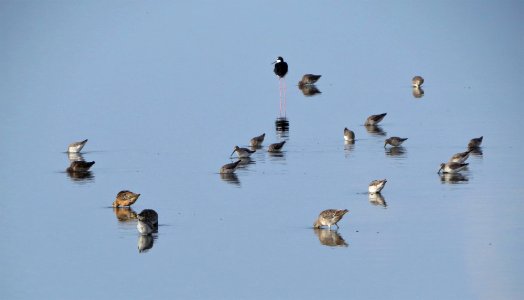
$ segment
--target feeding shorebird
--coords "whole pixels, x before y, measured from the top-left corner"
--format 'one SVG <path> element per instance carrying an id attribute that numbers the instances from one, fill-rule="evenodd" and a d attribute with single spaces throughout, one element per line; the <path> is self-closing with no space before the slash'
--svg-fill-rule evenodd
<path id="1" fill-rule="evenodd" d="M 265 133 L 264 133 L 259 136 L 253 137 L 250 141 L 251 148 L 252 147 L 260 147 L 262 144 L 265 138 Z"/>
<path id="2" fill-rule="evenodd" d="M 369 125 L 376 125 L 383 120 L 387 113 L 381 113 L 383 114 L 373 115 L 369 116 L 366 120 L 364 124 L 364 125 L 368 126 Z"/>
<path id="3" fill-rule="evenodd" d="M 282 142 L 270 144 L 268 147 L 268 152 L 279 152 L 281 151 L 283 147 L 286 142 L 287 141 L 282 141 Z"/>
<path id="4" fill-rule="evenodd" d="M 417 88 L 421 87 L 424 82 L 424 79 L 420 76 L 417 75 L 412 78 L 412 85 L 413 87 L 417 87 Z"/>
<path id="5" fill-rule="evenodd" d="M 158 230 L 158 216 L 157 212 L 151 209 L 143 209 L 137 216 L 138 220 L 137 227 L 138 231 L 143 235 L 147 235 L 152 233 Z"/>
<path id="6" fill-rule="evenodd" d="M 355 137 L 355 135 L 353 131 L 348 129 L 349 128 L 344 128 L 344 140 L 347 141 L 354 141 Z"/>
<path id="7" fill-rule="evenodd" d="M 275 62 L 272 62 L 275 64 L 274 69 L 274 73 L 278 76 L 279 80 L 280 103 L 280 114 L 281 116 L 283 111 L 285 117 L 286 105 L 286 86 L 284 78 L 288 71 L 288 65 L 284 60 L 283 58 L 279 56 Z"/>
<path id="8" fill-rule="evenodd" d="M 68 172 L 88 172 L 91 167 L 91 166 L 95 164 L 95 161 L 90 162 L 80 161 L 73 161 L 67 169 Z"/>
<path id="9" fill-rule="evenodd" d="M 121 190 L 117 195 L 115 200 L 112 204 L 113 207 L 126 207 L 130 206 L 136 202 L 140 195 L 127 190 Z"/>
<path id="10" fill-rule="evenodd" d="M 226 164 L 221 167 L 219 173 L 222 174 L 229 174 L 234 173 L 237 167 L 241 161 L 240 159 L 235 162 Z"/>
<path id="11" fill-rule="evenodd" d="M 85 140 L 78 142 L 71 143 L 68 147 L 68 151 L 66 152 L 73 153 L 79 153 L 85 145 L 87 143 L 88 139 L 85 139 Z"/>
<path id="12" fill-rule="evenodd" d="M 239 158 L 246 158 L 251 156 L 251 154 L 256 152 L 256 150 L 251 150 L 247 148 L 241 148 L 237 146 L 235 146 L 234 150 L 231 154 L 230 156 L 231 156 L 236 152 Z"/>
<path id="13" fill-rule="evenodd" d="M 369 184 L 368 189 L 369 193 L 380 193 L 381 191 L 384 187 L 387 181 L 388 180 L 385 179 L 381 180 L 374 180 Z"/>
<path id="14" fill-rule="evenodd" d="M 386 139 L 384 144 L 384 148 L 386 148 L 387 143 L 388 144 L 394 147 L 400 146 L 404 141 L 408 139 L 409 138 L 391 137 L 387 139 Z"/>
<path id="15" fill-rule="evenodd" d="M 468 144 L 468 148 L 477 148 L 481 146 L 483 140 L 483 136 L 482 136 L 478 138 L 472 138 Z"/>
<path id="16" fill-rule="evenodd" d="M 306 73 L 298 83 L 298 87 L 302 87 L 306 85 L 311 85 L 315 83 L 320 79 L 321 75 L 307 74 Z"/>
<path id="17" fill-rule="evenodd" d="M 450 162 L 446 163 L 441 163 L 440 168 L 438 172 L 440 174 L 441 171 L 443 171 L 443 173 L 456 173 L 464 169 L 465 168 L 470 164 L 467 163 L 463 163 Z"/>
<path id="18" fill-rule="evenodd" d="M 347 209 L 342 210 L 332 209 L 328 209 L 323 211 L 319 214 L 319 215 L 313 226 L 313 228 L 319 228 L 323 226 L 328 226 L 330 230 L 333 225 L 337 227 L 337 229 L 339 228 L 338 224 L 337 224 L 348 211 Z"/>
<path id="19" fill-rule="evenodd" d="M 470 154 L 473 150 L 471 148 L 470 150 L 463 152 L 457 153 L 452 156 L 449 161 L 450 162 L 462 163 L 466 161 Z"/>

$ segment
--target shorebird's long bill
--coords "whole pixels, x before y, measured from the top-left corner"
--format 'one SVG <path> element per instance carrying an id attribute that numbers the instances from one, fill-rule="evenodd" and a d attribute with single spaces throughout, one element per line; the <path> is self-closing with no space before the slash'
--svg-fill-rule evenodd
<path id="1" fill-rule="evenodd" d="M 440 168 L 437 173 L 440 174 L 440 173 L 443 168 L 444 167 L 440 167 Z"/>
<path id="2" fill-rule="evenodd" d="M 230 157 L 232 157 L 236 150 L 234 150 L 230 155 Z"/>

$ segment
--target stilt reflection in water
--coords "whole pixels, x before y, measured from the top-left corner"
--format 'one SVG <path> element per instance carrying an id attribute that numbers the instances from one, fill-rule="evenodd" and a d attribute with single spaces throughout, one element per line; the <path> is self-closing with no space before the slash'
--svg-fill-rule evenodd
<path id="1" fill-rule="evenodd" d="M 289 127 L 290 125 L 288 119 L 284 117 L 280 117 L 275 120 L 275 126 L 277 133 L 281 132 L 285 132 L 289 131 Z"/>

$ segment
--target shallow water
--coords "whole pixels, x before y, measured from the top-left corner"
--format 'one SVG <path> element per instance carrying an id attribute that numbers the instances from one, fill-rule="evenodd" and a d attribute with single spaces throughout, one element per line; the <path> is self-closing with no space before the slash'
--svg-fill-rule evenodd
<path id="1" fill-rule="evenodd" d="M 422 7 L 419 2 L 388 3 L 304 3 L 300 6 L 276 2 L 246 3 L 201 2 L 190 4 L 124 2 L 90 3 L 5 1 L 0 4 L 0 90 L 1 182 L 0 218 L 4 241 L 0 249 L 0 299 L 32 299 L 43 296 L 55 299 L 131 298 L 236 299 L 317 299 L 321 297 L 369 299 L 497 299 L 518 299 L 523 292 L 523 188 L 519 181 L 524 175 L 519 131 L 524 125 L 521 115 L 524 110 L 518 88 L 524 81 L 522 4 L 518 2 L 475 3 L 440 2 Z M 281 54 L 291 66 L 286 81 L 288 132 L 274 130 L 279 111 L 279 88 L 270 63 Z M 469 139 L 483 135 L 482 154 L 470 155 L 468 169 L 455 176 L 437 174 L 439 164 L 465 149 Z M 266 132 L 265 145 L 231 176 L 217 174 L 221 165 L 237 160 L 228 156 L 236 145 L 246 147 L 251 137 Z M 81 158 L 96 162 L 86 179 L 65 172 L 72 158 L 64 152 L 68 143 L 89 138 Z M 349 208 L 336 233 L 310 228 L 319 212 L 328 208 Z M 149 207 L 159 212 L 159 231 L 152 237 L 139 237 L 133 215 Z M 109 206 L 122 188 L 142 193 L 132 209 L 116 210 Z M 295 85 L 304 73 L 323 74 L 316 86 L 321 93 L 307 97 Z M 409 81 L 415 74 L 426 78 L 423 97 L 415 98 Z M 369 181 L 385 178 L 389 179 L 380 196 L 367 195 Z M 369 114 L 389 113 L 377 129 L 362 126 Z M 409 137 L 400 149 L 384 148 L 384 138 L 391 136 Z M 281 155 L 267 154 L 267 144 L 287 140 Z M 351 128 L 357 136 L 354 144 L 343 143 L 343 127 Z"/>

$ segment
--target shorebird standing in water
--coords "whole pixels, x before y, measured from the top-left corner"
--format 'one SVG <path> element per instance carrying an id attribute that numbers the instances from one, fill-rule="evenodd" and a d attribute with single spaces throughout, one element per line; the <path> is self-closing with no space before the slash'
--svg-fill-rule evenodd
<path id="1" fill-rule="evenodd" d="M 450 159 L 449 162 L 463 163 L 466 161 L 473 149 L 469 149 L 468 151 L 463 152 L 454 154 Z"/>
<path id="2" fill-rule="evenodd" d="M 424 82 L 424 79 L 420 76 L 417 75 L 412 78 L 412 86 L 416 88 L 420 88 Z"/>
<path id="3" fill-rule="evenodd" d="M 241 161 L 240 159 L 233 163 L 230 163 L 223 165 L 220 169 L 219 173 L 222 174 L 230 174 L 234 173 L 237 167 Z"/>
<path id="4" fill-rule="evenodd" d="M 128 207 L 135 203 L 139 197 L 140 195 L 141 194 L 136 194 L 130 191 L 126 190 L 121 190 L 117 195 L 115 200 L 112 204 L 113 207 Z"/>
<path id="5" fill-rule="evenodd" d="M 286 86 L 284 78 L 288 71 L 288 65 L 284 60 L 283 58 L 279 56 L 275 62 L 272 63 L 275 64 L 274 68 L 274 72 L 279 78 L 280 103 L 280 116 L 282 116 L 282 111 L 284 116 L 286 115 Z"/>
<path id="6" fill-rule="evenodd" d="M 477 148 L 481 146 L 483 140 L 483 136 L 482 136 L 478 138 L 472 138 L 468 144 L 468 148 L 471 149 Z"/>
<path id="7" fill-rule="evenodd" d="M 85 139 L 85 140 L 78 142 L 71 143 L 68 147 L 68 151 L 66 152 L 73 153 L 79 153 L 85 145 L 87 143 L 88 139 Z"/>
<path id="8" fill-rule="evenodd" d="M 307 85 L 312 85 L 314 84 L 320 79 L 321 75 L 307 74 L 306 73 L 298 83 L 299 88 L 301 88 Z"/>
<path id="9" fill-rule="evenodd" d="M 283 147 L 286 142 L 287 141 L 282 141 L 282 142 L 270 144 L 268 147 L 268 152 L 276 153 L 277 152 L 281 152 L 281 151 Z"/>
<path id="10" fill-rule="evenodd" d="M 261 146 L 265 138 L 265 133 L 264 133 L 259 136 L 253 137 L 250 141 L 251 148 L 252 147 L 256 148 Z"/>
<path id="11" fill-rule="evenodd" d="M 383 120 L 387 113 L 381 113 L 383 114 L 372 115 L 367 118 L 364 125 L 367 126 L 372 125 L 376 125 Z"/>
<path id="12" fill-rule="evenodd" d="M 330 230 L 333 225 L 337 227 L 337 229 L 339 228 L 338 224 L 337 224 L 348 211 L 347 209 L 342 210 L 334 209 L 328 209 L 323 211 L 319 214 L 319 215 L 313 226 L 313 228 L 319 228 L 323 226 L 328 226 Z"/>
<path id="13" fill-rule="evenodd" d="M 369 193 L 380 193 L 381 191 L 384 187 L 387 181 L 388 180 L 385 179 L 381 180 L 374 180 L 369 184 L 368 189 Z"/>
<path id="14" fill-rule="evenodd" d="M 233 151 L 230 156 L 232 156 L 236 151 L 239 158 L 247 158 L 251 156 L 251 154 L 256 152 L 256 150 L 251 150 L 247 148 L 240 148 L 239 146 L 235 146 L 234 150 Z"/>
<path id="15" fill-rule="evenodd" d="M 137 227 L 138 231 L 143 235 L 148 235 L 158 230 L 158 216 L 157 212 L 151 209 L 145 209 L 137 215 L 138 220 Z"/>
<path id="16" fill-rule="evenodd" d="M 344 140 L 348 142 L 354 141 L 355 137 L 355 136 L 354 132 L 348 129 L 349 128 L 344 128 Z"/>
<path id="17" fill-rule="evenodd" d="M 456 173 L 464 169 L 465 168 L 470 164 L 467 163 L 463 163 L 450 162 L 446 163 L 441 163 L 440 168 L 438 172 L 440 174 L 441 171 L 443 171 L 443 173 Z"/>
<path id="18" fill-rule="evenodd" d="M 400 146 L 403 142 L 407 140 L 409 138 L 391 137 L 387 139 L 386 139 L 384 144 L 384 148 L 386 148 L 387 143 L 388 144 L 394 147 L 396 147 Z"/>

